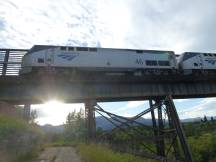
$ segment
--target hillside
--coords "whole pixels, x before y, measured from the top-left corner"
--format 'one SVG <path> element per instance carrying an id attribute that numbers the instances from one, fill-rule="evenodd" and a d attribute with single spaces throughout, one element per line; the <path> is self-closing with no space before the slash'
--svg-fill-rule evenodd
<path id="1" fill-rule="evenodd" d="M 115 126 L 110 122 L 103 117 L 101 116 L 97 117 L 96 118 L 96 125 L 97 129 L 100 128 L 104 130 L 108 131 L 114 128 Z M 40 126 L 42 129 L 43 130 L 48 133 L 62 133 L 64 130 L 64 125 L 52 126 L 54 125 L 47 124 L 45 125 Z M 200 117 L 196 117 L 198 118 L 189 118 L 181 120 L 183 124 L 184 123 L 199 122 L 200 122 L 202 118 Z M 152 121 L 151 119 L 139 118 L 139 119 L 135 121 L 137 121 L 144 124 L 148 125 L 152 125 Z M 109 119 L 113 122 L 118 125 L 120 124 L 112 119 Z M 210 120 L 210 117 L 207 117 L 208 120 Z"/>

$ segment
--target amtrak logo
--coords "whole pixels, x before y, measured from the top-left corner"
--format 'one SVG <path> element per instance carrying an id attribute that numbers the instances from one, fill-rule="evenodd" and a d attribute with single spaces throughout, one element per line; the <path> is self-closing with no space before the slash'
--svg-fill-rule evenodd
<path id="1" fill-rule="evenodd" d="M 216 60 L 204 60 L 210 64 L 215 65 L 216 61 Z"/>
<path id="2" fill-rule="evenodd" d="M 60 54 L 57 56 L 68 61 L 70 61 L 77 57 L 79 54 Z"/>

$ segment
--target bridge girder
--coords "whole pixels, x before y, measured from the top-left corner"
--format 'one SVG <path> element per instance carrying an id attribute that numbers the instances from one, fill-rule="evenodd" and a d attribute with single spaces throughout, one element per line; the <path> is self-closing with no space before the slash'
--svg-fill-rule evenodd
<path id="1" fill-rule="evenodd" d="M 216 81 L 202 81 L 180 82 L 131 82 L 133 83 L 128 82 L 118 81 L 119 82 L 108 83 L 105 81 L 97 82 L 99 81 L 85 81 L 77 81 L 61 80 L 61 81 L 50 79 L 44 80 L 36 79 L 32 80 L 25 79 L 18 77 L 15 79 L 8 78 L 3 80 L 0 76 L 0 100 L 20 104 L 28 102 L 32 103 L 42 103 L 54 98 L 70 103 L 75 102 L 82 102 L 85 100 L 91 99 L 95 100 L 99 102 L 114 101 L 121 101 L 150 99 L 155 96 L 164 96 L 171 95 L 175 98 L 193 98 L 208 97 L 212 97 L 216 96 Z"/>

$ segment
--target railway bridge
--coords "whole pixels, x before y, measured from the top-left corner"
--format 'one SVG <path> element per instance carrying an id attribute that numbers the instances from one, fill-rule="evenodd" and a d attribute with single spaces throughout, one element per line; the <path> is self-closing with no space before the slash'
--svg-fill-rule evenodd
<path id="1" fill-rule="evenodd" d="M 151 113 L 152 119 L 152 128 L 155 134 L 154 141 L 156 144 L 156 153 L 150 153 L 146 152 L 145 155 L 152 158 L 170 161 L 193 161 L 179 118 L 173 102 L 171 98 L 185 98 L 216 97 L 216 77 L 212 76 L 184 76 L 180 75 L 170 76 L 156 76 L 158 75 L 150 76 L 103 76 L 99 75 L 77 76 L 45 75 L 47 76 L 19 76 L 18 72 L 21 67 L 21 60 L 23 56 L 28 50 L 22 49 L 0 49 L 0 100 L 13 104 L 24 104 L 27 112 L 30 112 L 30 104 L 43 103 L 48 100 L 54 98 L 70 103 L 79 102 L 85 103 L 86 120 L 87 122 L 88 134 L 90 138 L 95 138 L 95 111 L 105 113 L 114 119 L 121 118 L 124 122 L 121 121 L 121 125 L 128 125 L 128 123 L 136 122 L 136 119 L 147 113 Z M 133 119 L 129 119 L 107 112 L 97 105 L 97 102 L 122 101 L 128 101 L 131 100 L 149 100 L 150 108 L 137 115 Z M 165 139 L 168 135 L 164 132 L 171 132 L 171 136 L 168 137 L 175 141 L 179 141 L 184 154 L 182 158 L 178 158 L 179 151 L 177 149 L 177 142 L 172 142 L 170 147 L 172 146 L 175 153 L 175 159 L 171 159 L 165 154 L 166 146 Z M 165 111 L 168 115 L 169 129 L 165 131 L 165 123 L 163 123 L 163 106 L 165 107 Z M 156 117 L 155 111 L 157 111 L 158 116 Z"/>

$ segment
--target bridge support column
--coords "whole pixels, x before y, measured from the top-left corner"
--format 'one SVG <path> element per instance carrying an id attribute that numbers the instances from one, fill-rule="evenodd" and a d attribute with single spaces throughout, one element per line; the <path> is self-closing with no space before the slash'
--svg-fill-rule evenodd
<path id="1" fill-rule="evenodd" d="M 167 111 L 170 116 L 171 122 L 172 120 L 172 125 L 175 129 L 181 145 L 184 155 L 184 160 L 188 162 L 193 162 L 192 156 L 188 143 L 187 143 L 185 134 L 182 126 L 178 115 L 173 101 L 171 97 L 172 96 L 168 96 L 167 100 L 165 102 L 166 107 Z M 174 149 L 176 152 L 175 148 L 177 149 L 179 148 L 176 148 L 177 141 L 174 143 L 173 144 Z"/>
<path id="2" fill-rule="evenodd" d="M 94 100 L 86 100 L 85 103 L 85 114 L 86 122 L 87 134 L 87 138 L 92 140 L 95 139 L 96 133 L 96 129 L 95 114 L 94 105 L 95 107 L 96 103 Z"/>
<path id="3" fill-rule="evenodd" d="M 158 107 L 158 132 L 159 136 L 163 137 L 164 133 L 163 134 L 164 127 L 163 118 L 162 105 L 159 104 Z M 162 139 L 158 141 L 158 146 L 159 146 L 158 150 L 159 150 L 158 154 L 161 156 L 165 156 L 165 149 L 164 138 L 160 138 Z M 161 100 L 155 100 L 156 104 L 159 103 L 161 103 Z"/>
<path id="4" fill-rule="evenodd" d="M 163 137 L 164 133 L 163 132 L 164 128 L 163 115 L 162 104 L 162 100 L 160 98 L 156 98 L 155 100 L 154 98 L 155 103 L 157 106 L 158 119 L 157 120 L 158 126 L 157 128 L 156 121 L 154 111 L 152 100 L 149 101 L 150 105 L 152 121 L 152 123 L 154 131 L 154 135 L 155 137 L 159 136 Z M 157 154 L 161 156 L 165 156 L 165 145 L 164 138 L 159 138 L 161 139 L 156 141 L 156 146 Z"/>
<path id="5" fill-rule="evenodd" d="M 158 136 L 157 125 L 156 121 L 155 116 L 153 105 L 153 100 L 149 100 L 149 103 L 151 111 L 152 123 L 154 134 L 155 138 L 156 137 Z M 158 141 L 155 141 L 155 144 L 158 155 L 160 152 L 160 147 Z"/>
<path id="6" fill-rule="evenodd" d="M 172 136 L 170 140 L 173 141 L 173 150 L 175 158 L 178 160 L 180 159 L 180 153 L 178 141 L 176 139 L 177 137 L 176 136 Z M 166 106 L 166 110 L 168 118 L 168 124 L 170 129 L 175 129 L 175 126 L 173 125 L 173 121 L 172 121 L 170 112 L 168 107 L 170 106 L 166 104 L 168 103 L 165 102 Z"/>
<path id="7" fill-rule="evenodd" d="M 25 103 L 23 113 L 23 117 L 28 121 L 29 121 L 31 113 L 30 114 L 31 108 L 31 104 L 29 103 Z"/>
<path id="8" fill-rule="evenodd" d="M 154 99 L 155 103 L 153 104 L 152 100 L 149 101 L 150 105 L 152 120 L 153 127 L 154 131 L 154 134 L 157 139 L 156 143 L 156 147 L 157 153 L 159 156 L 166 157 L 169 151 L 171 151 L 171 147 L 173 148 L 173 152 L 176 159 L 177 160 L 183 160 L 189 162 L 193 162 L 192 156 L 189 147 L 187 143 L 185 134 L 183 129 L 178 115 L 173 101 L 171 96 L 167 96 L 166 98 L 158 98 Z M 167 141 L 170 140 L 171 145 L 168 147 L 165 146 L 165 134 L 169 132 Z M 166 122 L 165 118 L 163 122 L 163 110 L 164 112 L 164 116 L 166 115 L 168 119 L 168 126 L 167 124 L 168 130 L 167 128 L 165 129 Z M 154 111 L 154 109 L 157 109 L 158 117 L 158 122 L 156 123 Z M 180 156 L 181 152 L 179 147 L 180 145 L 183 153 L 184 153 L 184 157 L 182 159 Z M 156 130 L 154 129 L 157 128 Z"/>

